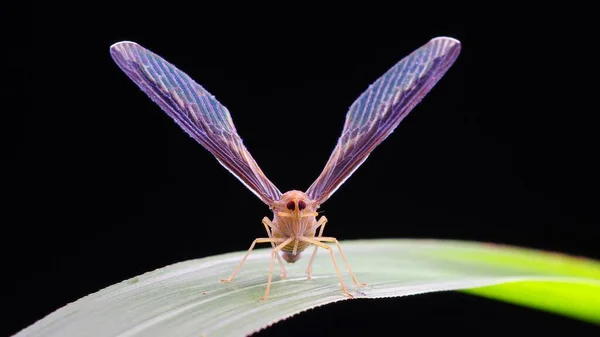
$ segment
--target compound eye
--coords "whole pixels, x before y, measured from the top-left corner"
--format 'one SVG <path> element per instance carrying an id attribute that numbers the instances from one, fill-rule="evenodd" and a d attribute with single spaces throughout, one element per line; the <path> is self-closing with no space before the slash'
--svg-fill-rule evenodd
<path id="1" fill-rule="evenodd" d="M 290 201 L 286 204 L 286 208 L 290 210 L 294 210 L 295 209 L 295 205 L 294 201 Z"/>
<path id="2" fill-rule="evenodd" d="M 301 211 L 306 208 L 306 203 L 302 200 L 301 199 L 298 203 L 298 207 L 300 211 Z"/>

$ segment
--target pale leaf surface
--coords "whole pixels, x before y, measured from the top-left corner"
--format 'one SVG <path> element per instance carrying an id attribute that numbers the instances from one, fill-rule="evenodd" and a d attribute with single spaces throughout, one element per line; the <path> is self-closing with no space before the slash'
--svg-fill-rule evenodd
<path id="1" fill-rule="evenodd" d="M 245 336 L 298 313 L 322 305 L 347 299 L 342 294 L 328 254 L 321 251 L 315 262 L 313 280 L 307 280 L 304 273 L 308 257 L 288 266 L 288 278 L 282 281 L 278 275 L 274 276 L 270 299 L 265 302 L 257 301 L 264 293 L 268 267 L 269 249 L 254 250 L 233 283 L 223 285 L 218 279 L 228 277 L 245 252 L 238 252 L 186 261 L 164 267 L 113 285 L 68 304 L 21 331 L 16 336 L 72 337 L 113 336 Z M 351 241 L 342 242 L 342 246 L 359 280 L 368 283 L 367 287 L 360 288 L 353 286 L 348 274 L 344 272 L 346 282 L 355 299 L 391 297 L 450 290 L 464 290 L 476 294 L 545 310 L 600 324 L 600 262 L 553 253 L 483 243 L 437 240 L 388 239 Z"/>

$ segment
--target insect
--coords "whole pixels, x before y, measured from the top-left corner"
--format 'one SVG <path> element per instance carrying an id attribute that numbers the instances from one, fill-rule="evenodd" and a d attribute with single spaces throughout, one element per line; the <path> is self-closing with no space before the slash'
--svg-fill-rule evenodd
<path id="1" fill-rule="evenodd" d="M 282 259 L 291 264 L 300 259 L 300 253 L 313 244 L 314 248 L 306 270 L 307 278 L 311 278 L 313 262 L 319 247 L 328 250 L 343 293 L 352 298 L 341 276 L 332 248 L 327 243 L 335 244 L 355 285 L 365 285 L 358 281 L 349 264 L 337 239 L 323 236 L 323 231 L 328 220 L 325 216 L 318 217 L 317 210 L 353 173 L 367 158 L 377 145 L 389 136 L 409 112 L 414 108 L 448 70 L 460 53 L 461 45 L 458 40 L 447 37 L 435 37 L 398 62 L 378 79 L 351 105 L 346 117 L 342 133 L 321 174 L 306 191 L 292 190 L 282 194 L 278 189 L 265 175 L 246 148 L 233 123 L 228 109 L 219 103 L 217 99 L 183 72 L 156 54 L 133 42 L 125 41 L 116 43 L 110 47 L 111 56 L 123 72 L 156 103 L 188 134 L 216 157 L 218 161 L 269 207 L 273 214 L 273 218 L 264 217 L 262 221 L 268 237 L 255 239 L 246 253 L 229 278 L 220 281 L 231 282 L 257 243 L 270 243 L 272 248 L 268 278 L 263 300 L 269 297 L 275 258 L 279 263 L 282 279 L 287 275 Z"/>

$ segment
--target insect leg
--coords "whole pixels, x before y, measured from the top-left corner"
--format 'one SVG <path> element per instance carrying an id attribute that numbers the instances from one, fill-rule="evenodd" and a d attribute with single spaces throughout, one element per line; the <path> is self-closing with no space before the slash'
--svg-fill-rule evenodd
<path id="1" fill-rule="evenodd" d="M 241 261 L 230 277 L 227 279 L 222 279 L 219 281 L 226 283 L 227 283 L 231 282 L 240 269 L 243 264 L 250 253 L 253 249 L 256 243 L 278 242 L 284 241 L 282 240 L 284 239 L 268 238 L 258 238 L 254 240 L 246 254 Z"/>
<path id="2" fill-rule="evenodd" d="M 321 242 L 315 238 L 310 238 L 302 236 L 299 240 L 307 242 L 328 250 L 330 254 L 335 270 L 340 282 L 342 290 L 345 294 L 351 298 L 353 298 L 353 297 L 347 290 L 342 278 L 338 267 L 334 256 L 334 253 L 330 246 Z"/>
<path id="3" fill-rule="evenodd" d="M 267 299 L 269 295 L 272 277 L 272 275 L 274 264 L 275 255 L 279 255 L 278 252 L 284 247 L 292 241 L 295 239 L 293 238 L 288 238 L 272 250 L 270 262 L 270 267 L 269 271 L 267 284 L 265 292 L 263 297 L 260 298 L 260 301 L 263 301 Z"/>
<path id="4" fill-rule="evenodd" d="M 350 274 L 355 285 L 362 286 L 368 285 L 366 283 L 362 283 L 357 280 L 349 264 L 337 239 L 333 237 L 316 237 L 318 238 L 314 238 L 314 240 L 322 242 L 330 242 L 335 243 L 337 247 Z"/>
<path id="5" fill-rule="evenodd" d="M 312 272 L 312 264 L 315 258 L 316 258 L 317 252 L 319 246 L 315 245 L 315 247 L 308 264 L 307 270 L 306 268 L 307 277 L 310 281 L 311 278 Z M 326 223 L 327 223 L 327 219 L 324 215 L 318 220 L 317 225 L 317 227 L 320 227 L 318 237 L 321 237 Z"/>
<path id="6" fill-rule="evenodd" d="M 272 222 L 266 217 L 264 217 L 262 221 L 263 225 L 264 225 L 266 230 L 269 237 L 269 238 L 273 238 L 272 230 L 270 229 L 272 226 Z M 278 261 L 280 266 L 281 278 L 284 279 L 286 278 L 287 272 L 283 263 L 281 256 L 277 254 Z M 276 247 L 275 243 L 271 241 L 272 248 L 275 249 Z"/>

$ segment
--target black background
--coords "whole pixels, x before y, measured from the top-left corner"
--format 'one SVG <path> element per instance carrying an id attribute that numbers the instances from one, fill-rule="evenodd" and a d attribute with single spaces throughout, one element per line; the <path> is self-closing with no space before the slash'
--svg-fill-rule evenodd
<path id="1" fill-rule="evenodd" d="M 132 4 L 103 2 L 98 5 L 33 7 L 33 17 L 15 15 L 2 50 L 10 66 L 2 94 L 8 103 L 2 130 L 6 145 L 3 189 L 9 200 L 3 205 L 3 269 L 10 282 L 2 301 L 11 311 L 11 320 L 2 324 L 10 335 L 68 303 L 117 282 L 175 262 L 246 249 L 253 238 L 264 235 L 260 221 L 269 209 L 177 126 L 120 71 L 108 54 L 109 45 L 122 40 L 133 40 L 163 56 L 194 78 L 229 108 L 240 135 L 263 170 L 282 191 L 307 188 L 322 169 L 340 133 L 347 108 L 369 84 L 400 59 L 435 36 L 446 35 L 462 40 L 463 52 L 445 77 L 322 208 L 329 219 L 328 234 L 343 240 L 365 238 L 442 238 L 498 242 L 600 258 L 599 238 L 596 104 L 585 103 L 585 98 L 593 98 L 594 40 L 584 36 L 590 30 L 582 12 L 554 11 L 525 12 L 522 8 L 439 8 L 426 4 L 420 9 L 348 6 L 328 13 L 321 7 L 310 8 L 269 6 L 253 12 L 230 4 L 222 9 L 168 2 L 157 8 L 147 3 Z M 351 301 L 322 307 L 280 323 L 258 335 L 344 335 L 386 327 L 398 332 L 512 333 L 519 327 L 541 333 L 570 329 L 574 334 L 597 331 L 596 327 L 554 315 L 455 293 L 440 293 L 374 301 Z M 29 13 L 30 9 L 14 7 L 3 13 Z"/>

